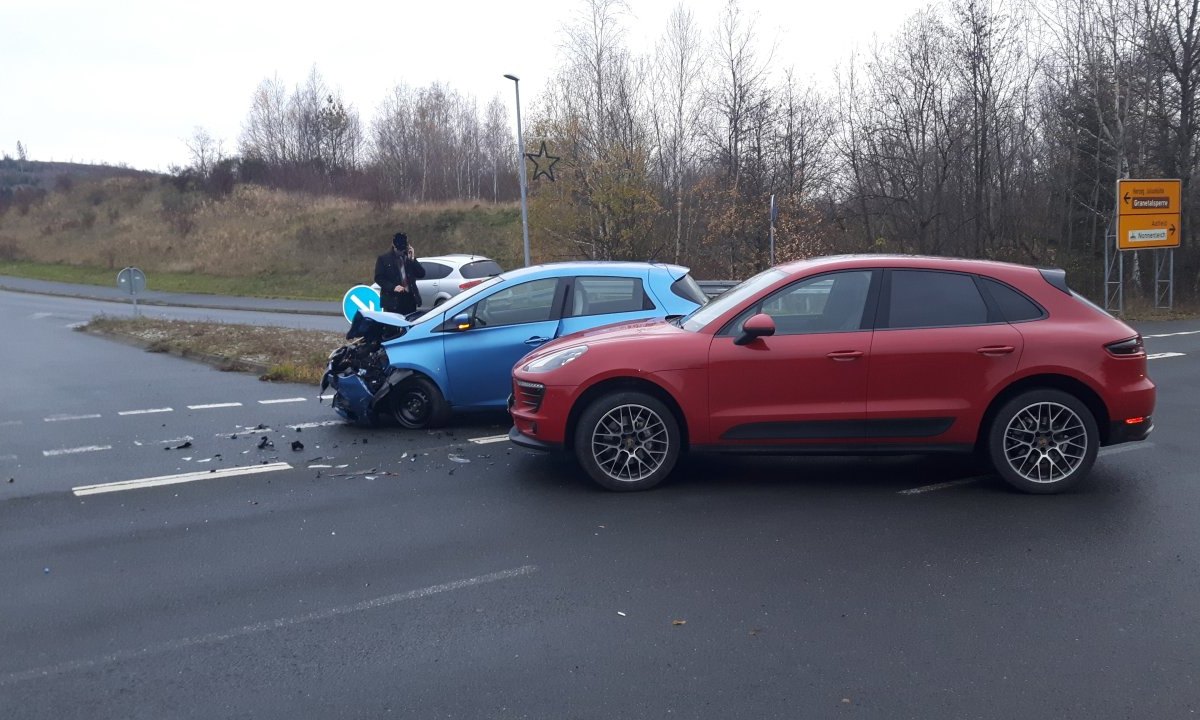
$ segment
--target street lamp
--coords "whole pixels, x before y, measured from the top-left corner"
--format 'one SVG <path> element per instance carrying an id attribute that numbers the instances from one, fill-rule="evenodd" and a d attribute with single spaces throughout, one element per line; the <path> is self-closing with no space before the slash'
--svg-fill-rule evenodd
<path id="1" fill-rule="evenodd" d="M 519 78 L 511 74 L 505 74 L 505 78 L 513 81 L 516 94 L 516 111 L 518 143 L 519 176 L 520 182 L 523 239 L 524 257 L 524 264 L 527 268 L 531 262 L 528 223 L 526 165 L 524 151 L 523 133 L 521 119 L 519 91 Z"/>

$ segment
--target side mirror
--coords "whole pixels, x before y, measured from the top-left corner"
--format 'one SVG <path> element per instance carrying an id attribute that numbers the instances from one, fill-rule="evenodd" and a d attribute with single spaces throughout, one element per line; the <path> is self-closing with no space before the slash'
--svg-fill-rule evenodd
<path id="1" fill-rule="evenodd" d="M 453 317 L 452 324 L 453 328 L 458 331 L 464 331 L 470 329 L 472 326 L 472 321 L 468 313 L 463 313 Z"/>
<path id="2" fill-rule="evenodd" d="M 776 328 L 774 321 L 768 314 L 760 313 L 751 317 L 744 322 L 741 332 L 734 341 L 734 345 L 745 345 L 758 338 L 768 336 L 774 335 Z"/>

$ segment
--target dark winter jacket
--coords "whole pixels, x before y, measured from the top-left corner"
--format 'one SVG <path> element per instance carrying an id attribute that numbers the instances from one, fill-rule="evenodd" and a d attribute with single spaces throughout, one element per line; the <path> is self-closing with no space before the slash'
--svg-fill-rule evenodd
<path id="1" fill-rule="evenodd" d="M 406 258 L 403 264 L 404 274 L 401 273 L 400 257 L 394 251 L 390 250 L 377 258 L 375 269 L 374 281 L 380 287 L 381 303 L 383 311 L 405 314 L 413 313 L 422 304 L 416 280 L 425 276 L 425 270 L 416 260 Z M 408 288 L 408 292 L 398 293 L 393 290 L 398 284 Z"/>

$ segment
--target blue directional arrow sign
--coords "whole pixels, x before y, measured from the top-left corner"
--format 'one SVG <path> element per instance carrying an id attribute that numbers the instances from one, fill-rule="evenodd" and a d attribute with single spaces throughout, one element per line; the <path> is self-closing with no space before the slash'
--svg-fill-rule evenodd
<path id="1" fill-rule="evenodd" d="M 379 292 L 370 286 L 364 285 L 358 285 L 345 292 L 342 305 L 343 313 L 348 322 L 352 322 L 355 315 L 361 311 L 381 311 L 381 302 Z"/>

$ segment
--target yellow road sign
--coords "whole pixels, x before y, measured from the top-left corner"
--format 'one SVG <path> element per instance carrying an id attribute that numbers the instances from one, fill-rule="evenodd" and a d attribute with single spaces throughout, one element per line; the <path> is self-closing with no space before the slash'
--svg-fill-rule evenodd
<path id="1" fill-rule="evenodd" d="M 1180 246 L 1180 219 L 1178 214 L 1166 214 L 1148 215 L 1141 214 L 1119 216 L 1117 237 L 1119 250 L 1133 250 L 1157 248 L 1171 248 Z"/>
<path id="2" fill-rule="evenodd" d="M 1137 180 L 1123 179 L 1118 181 L 1117 207 L 1119 215 L 1150 215 L 1173 214 L 1178 215 L 1181 211 L 1181 181 L 1177 179 Z"/>

